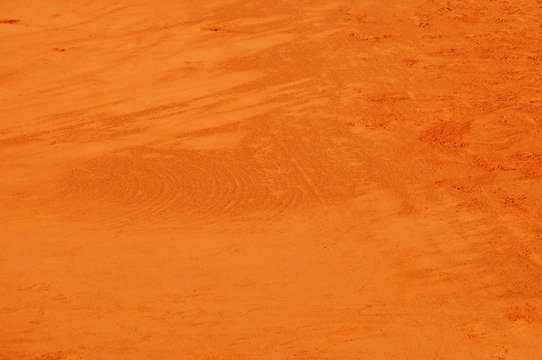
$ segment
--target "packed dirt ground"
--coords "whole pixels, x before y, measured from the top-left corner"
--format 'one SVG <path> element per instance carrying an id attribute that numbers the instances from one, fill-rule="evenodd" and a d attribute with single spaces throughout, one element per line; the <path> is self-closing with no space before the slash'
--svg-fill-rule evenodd
<path id="1" fill-rule="evenodd" d="M 0 4 L 0 360 L 277 359 L 438 359 L 537 360 L 542 358 L 542 6 L 541 0 L 380 0 L 338 1 L 269 0 L 247 1 L 142 0 L 4 1 Z"/>

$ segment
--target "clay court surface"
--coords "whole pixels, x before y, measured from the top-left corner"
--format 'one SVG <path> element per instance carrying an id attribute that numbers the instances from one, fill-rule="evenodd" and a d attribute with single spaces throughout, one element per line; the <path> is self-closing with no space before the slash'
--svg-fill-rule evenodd
<path id="1" fill-rule="evenodd" d="M 0 5 L 0 360 L 243 360 L 247 359 L 494 360 L 542 360 L 542 4 L 540 0 L 486 0 L 232 1 L 228 0 L 2 1 Z"/>

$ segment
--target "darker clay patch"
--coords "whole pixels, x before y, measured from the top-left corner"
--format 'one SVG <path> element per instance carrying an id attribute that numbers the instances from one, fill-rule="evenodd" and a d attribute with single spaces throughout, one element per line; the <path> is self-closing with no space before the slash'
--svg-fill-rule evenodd
<path id="1" fill-rule="evenodd" d="M 0 24 L 15 24 L 20 23 L 20 20 L 16 19 L 2 19 L 4 20 L 0 20 Z"/>

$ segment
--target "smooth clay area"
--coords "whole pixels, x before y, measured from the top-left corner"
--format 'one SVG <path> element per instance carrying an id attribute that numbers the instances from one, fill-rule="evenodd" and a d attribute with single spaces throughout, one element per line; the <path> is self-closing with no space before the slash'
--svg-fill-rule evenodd
<path id="1" fill-rule="evenodd" d="M 370 359 L 375 360 L 540 360 L 542 352 L 542 7 L 540 0 L 378 0 L 254 0 L 134 0 L 6 1 L 0 3 L 0 360 L 268 360 Z"/>

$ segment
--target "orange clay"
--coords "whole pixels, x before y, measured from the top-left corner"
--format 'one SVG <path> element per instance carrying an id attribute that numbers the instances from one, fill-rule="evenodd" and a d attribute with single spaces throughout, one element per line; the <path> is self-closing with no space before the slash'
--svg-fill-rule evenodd
<path id="1" fill-rule="evenodd" d="M 5 1 L 0 4 L 0 360 L 231 360 L 235 359 L 538 360 L 542 357 L 542 9 L 540 1 L 400 0 L 320 1 L 287 0 L 235 1 L 225 0 Z"/>

